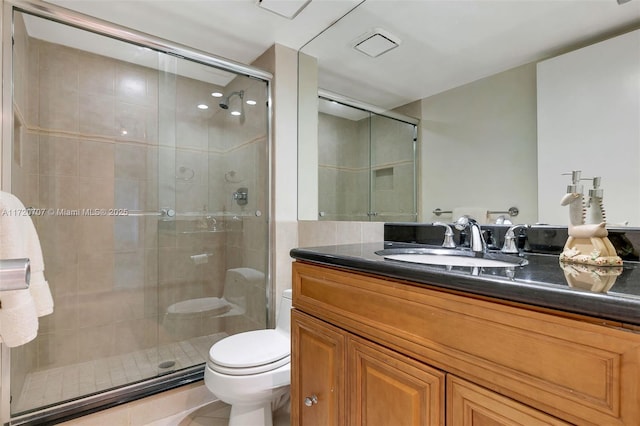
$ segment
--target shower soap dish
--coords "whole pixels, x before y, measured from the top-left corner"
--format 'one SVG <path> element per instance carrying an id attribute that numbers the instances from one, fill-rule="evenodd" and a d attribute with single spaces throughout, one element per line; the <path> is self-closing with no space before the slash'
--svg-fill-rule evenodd
<path id="1" fill-rule="evenodd" d="M 623 264 L 622 260 L 617 254 L 615 248 L 608 238 L 605 215 L 602 200 L 602 189 L 599 188 L 600 178 L 593 178 L 594 189 L 590 191 L 589 204 L 585 204 L 582 187 L 579 183 L 581 171 L 572 171 L 572 184 L 567 186 L 567 193 L 561 201 L 561 205 L 569 207 L 569 215 L 568 238 L 560 257 L 561 262 L 585 264 L 599 266 L 619 266 Z M 590 220 L 595 223 L 586 223 L 587 208 L 591 208 Z"/>

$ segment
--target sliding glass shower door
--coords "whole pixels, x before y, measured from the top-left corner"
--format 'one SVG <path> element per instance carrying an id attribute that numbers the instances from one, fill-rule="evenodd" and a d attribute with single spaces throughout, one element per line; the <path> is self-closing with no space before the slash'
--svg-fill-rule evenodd
<path id="1" fill-rule="evenodd" d="M 318 120 L 318 203 L 320 220 L 351 221 L 411 222 L 417 220 L 417 186 L 416 153 L 417 125 L 399 119 L 320 97 Z"/>
<path id="2" fill-rule="evenodd" d="M 39 337 L 26 345 L 11 349 L 10 366 L 11 416 L 26 416 L 51 406 L 163 376 L 201 368 L 211 345 L 222 337 L 245 330 L 267 327 L 269 174 L 268 163 L 268 81 L 217 68 L 75 28 L 16 10 L 13 15 L 13 128 L 10 189 L 25 205 L 46 213 L 33 217 L 42 245 L 46 275 L 55 301 L 54 314 L 40 318 Z"/>

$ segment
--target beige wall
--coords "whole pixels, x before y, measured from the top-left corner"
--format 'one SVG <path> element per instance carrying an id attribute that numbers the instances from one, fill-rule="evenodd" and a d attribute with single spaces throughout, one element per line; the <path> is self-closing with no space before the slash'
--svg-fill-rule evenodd
<path id="1" fill-rule="evenodd" d="M 278 300 L 284 289 L 291 288 L 291 259 L 288 251 L 297 245 L 298 238 L 297 223 L 297 69 L 297 52 L 284 46 L 275 44 L 252 64 L 273 73 L 272 96 L 273 107 L 272 146 L 272 217 L 271 229 L 272 233 L 271 260 L 272 268 L 271 272 L 273 285 L 272 306 L 277 306 Z"/>

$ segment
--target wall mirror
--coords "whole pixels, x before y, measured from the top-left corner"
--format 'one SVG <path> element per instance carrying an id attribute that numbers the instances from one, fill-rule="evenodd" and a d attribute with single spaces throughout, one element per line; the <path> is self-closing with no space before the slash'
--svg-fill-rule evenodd
<path id="1" fill-rule="evenodd" d="M 299 220 L 317 220 L 322 209 L 318 200 L 324 182 L 319 168 L 324 132 L 319 114 L 318 90 L 324 90 L 388 111 L 400 113 L 419 120 L 417 139 L 417 220 L 421 222 L 452 221 L 451 213 L 434 214 L 438 209 L 446 211 L 469 208 L 505 213 L 517 206 L 520 215 L 509 218 L 515 223 L 540 223 L 566 225 L 569 211 L 559 203 L 571 181 L 563 173 L 582 169 L 584 192 L 587 197 L 593 177 L 600 176 L 608 222 L 613 226 L 640 226 L 640 127 L 636 124 L 640 109 L 640 1 L 493 1 L 365 1 L 304 46 L 299 54 Z M 503 214 L 487 215 L 487 222 L 492 222 Z"/>

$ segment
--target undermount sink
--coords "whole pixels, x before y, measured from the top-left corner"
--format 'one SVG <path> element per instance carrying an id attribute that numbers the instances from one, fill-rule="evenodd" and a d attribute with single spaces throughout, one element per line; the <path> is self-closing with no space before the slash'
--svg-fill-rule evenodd
<path id="1" fill-rule="evenodd" d="M 498 253 L 489 253 L 479 254 L 468 250 L 437 248 L 393 248 L 378 251 L 375 253 L 387 259 L 406 262 L 434 265 L 472 267 L 485 267 L 500 268 L 520 266 L 525 266 L 529 262 L 525 259 L 515 256 Z"/>

